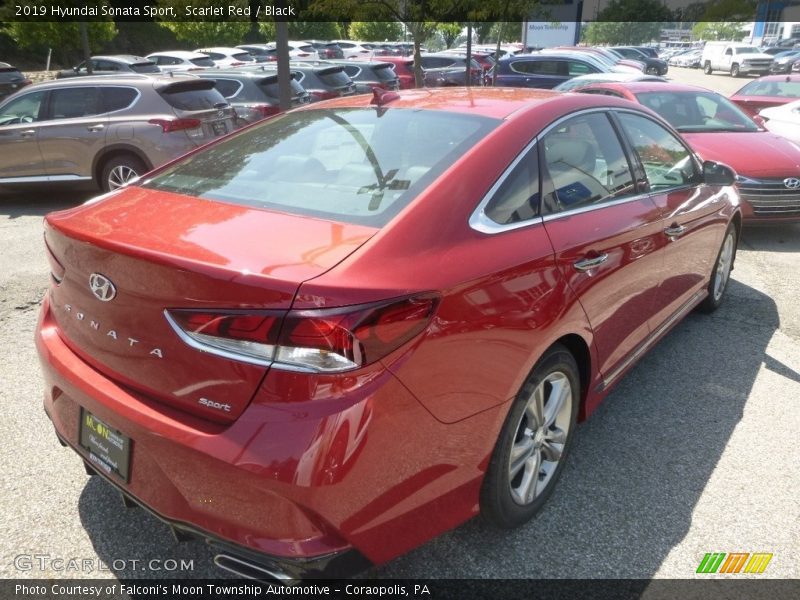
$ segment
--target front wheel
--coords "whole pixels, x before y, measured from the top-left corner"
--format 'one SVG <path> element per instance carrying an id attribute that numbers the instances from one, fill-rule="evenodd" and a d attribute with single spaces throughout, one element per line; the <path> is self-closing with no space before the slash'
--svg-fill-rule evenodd
<path id="1" fill-rule="evenodd" d="M 712 67 L 710 61 L 706 61 L 704 65 L 704 73 L 710 75 L 712 72 Z"/>
<path id="2" fill-rule="evenodd" d="M 481 491 L 481 514 L 490 523 L 501 528 L 512 528 L 524 524 L 538 512 L 551 493 L 562 470 L 573 436 L 580 398 L 580 381 L 577 364 L 571 353 L 563 346 L 555 345 L 546 352 L 523 385 L 506 419 L 495 447 Z"/>
<path id="3" fill-rule="evenodd" d="M 714 311 L 722 304 L 728 285 L 735 257 L 737 245 L 737 232 L 735 226 L 731 223 L 727 230 L 710 278 L 707 290 L 709 294 L 702 303 L 698 307 L 701 312 L 710 313 Z"/>
<path id="4" fill-rule="evenodd" d="M 734 63 L 731 67 L 730 71 L 730 75 L 733 77 L 739 77 L 740 73 L 739 65 Z"/>

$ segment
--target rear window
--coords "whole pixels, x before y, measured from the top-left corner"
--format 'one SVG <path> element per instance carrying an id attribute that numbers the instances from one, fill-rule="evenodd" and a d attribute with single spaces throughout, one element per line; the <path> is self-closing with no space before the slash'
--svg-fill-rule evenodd
<path id="1" fill-rule="evenodd" d="M 174 108 L 186 111 L 193 111 L 206 110 L 219 107 L 221 105 L 227 106 L 228 104 L 224 97 L 214 87 L 214 80 L 199 80 L 173 84 L 163 89 L 158 93 Z"/>
<path id="2" fill-rule="evenodd" d="M 161 71 L 154 62 L 150 61 L 148 62 L 137 63 L 131 65 L 131 70 L 137 73 L 157 73 Z"/>
<path id="3" fill-rule="evenodd" d="M 201 67 L 213 67 L 216 65 L 210 57 L 203 57 L 199 58 L 191 59 L 190 62 L 195 65 Z"/>
<path id="4" fill-rule="evenodd" d="M 254 58 L 247 52 L 242 52 L 244 53 L 238 53 L 233 55 L 233 59 L 243 62 L 253 62 Z"/>
<path id="5" fill-rule="evenodd" d="M 305 46 L 300 46 L 299 49 L 300 50 L 304 52 L 308 52 L 310 53 L 315 51 L 315 50 L 314 46 L 310 45 L 303 45 Z"/>
<path id="6" fill-rule="evenodd" d="M 397 79 L 397 75 L 391 65 L 387 64 L 385 65 L 380 65 L 373 68 L 374 73 L 376 74 L 379 80 L 386 81 L 393 81 Z"/>
<path id="7" fill-rule="evenodd" d="M 438 176 L 501 121 L 490 118 L 444 112 L 397 109 L 358 108 L 305 110 L 286 114 L 244 131 L 184 160 L 144 183 L 144 187 L 225 202 L 378 227 L 383 226 Z"/>
<path id="8" fill-rule="evenodd" d="M 277 101 L 279 98 L 279 88 L 277 76 L 265 78 L 257 82 L 258 87 L 260 88 L 266 97 Z M 292 98 L 303 95 L 305 94 L 305 90 L 301 84 L 294 78 L 292 78 L 290 84 Z"/>
<path id="9" fill-rule="evenodd" d="M 121 110 L 129 107 L 138 96 L 138 91 L 132 88 L 112 87 L 102 87 L 101 92 L 104 112 L 111 112 Z"/>
<path id="10" fill-rule="evenodd" d="M 18 70 L 14 68 L 0 68 L 0 81 L 13 81 L 23 79 L 22 73 Z"/>
<path id="11" fill-rule="evenodd" d="M 316 73 L 319 79 L 328 86 L 336 88 L 351 85 L 352 81 L 345 71 L 343 67 L 336 67 L 317 71 Z"/>
<path id="12" fill-rule="evenodd" d="M 800 81 L 765 81 L 755 80 L 742 88 L 736 95 L 751 96 L 766 96 L 777 97 L 781 96 L 785 97 L 800 98 Z"/>

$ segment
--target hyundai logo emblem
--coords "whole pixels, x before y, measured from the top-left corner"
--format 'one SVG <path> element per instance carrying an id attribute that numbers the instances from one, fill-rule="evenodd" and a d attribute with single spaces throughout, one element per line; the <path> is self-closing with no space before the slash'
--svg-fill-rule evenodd
<path id="1" fill-rule="evenodd" d="M 800 186 L 800 179 L 794 177 L 790 177 L 783 180 L 785 187 L 792 190 L 797 190 Z"/>
<path id="2" fill-rule="evenodd" d="M 101 301 L 108 302 L 114 299 L 116 295 L 116 289 L 113 283 L 108 278 L 101 274 L 97 273 L 90 274 L 89 283 L 90 289 L 94 296 Z"/>

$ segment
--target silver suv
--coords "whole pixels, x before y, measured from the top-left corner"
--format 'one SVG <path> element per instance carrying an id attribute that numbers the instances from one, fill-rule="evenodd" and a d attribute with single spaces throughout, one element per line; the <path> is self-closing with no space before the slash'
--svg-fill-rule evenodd
<path id="1" fill-rule="evenodd" d="M 115 189 L 149 170 L 217 137 L 235 129 L 235 111 L 210 81 L 188 76 L 149 76 L 130 75 L 86 77 L 53 81 L 30 86 L 0 102 L 0 186 L 52 183 L 91 184 L 106 190 Z"/>

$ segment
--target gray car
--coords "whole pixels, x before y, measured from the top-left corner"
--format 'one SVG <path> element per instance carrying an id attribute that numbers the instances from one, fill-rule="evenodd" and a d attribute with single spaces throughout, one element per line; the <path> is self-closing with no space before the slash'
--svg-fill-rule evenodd
<path id="1" fill-rule="evenodd" d="M 63 70 L 57 73 L 56 78 L 66 78 L 90 75 L 87 66 L 91 65 L 93 75 L 119 75 L 127 73 L 149 74 L 160 73 L 161 69 L 152 61 L 143 57 L 132 55 L 108 55 L 106 56 L 93 56 L 89 61 L 85 61 L 70 69 Z"/>
<path id="2" fill-rule="evenodd" d="M 149 76 L 132 74 L 64 79 L 29 86 L 0 103 L 0 187 L 56 183 L 97 186 L 104 190 L 114 189 L 150 170 L 236 128 L 235 111 L 214 86 L 214 82 L 189 76 Z"/>

